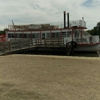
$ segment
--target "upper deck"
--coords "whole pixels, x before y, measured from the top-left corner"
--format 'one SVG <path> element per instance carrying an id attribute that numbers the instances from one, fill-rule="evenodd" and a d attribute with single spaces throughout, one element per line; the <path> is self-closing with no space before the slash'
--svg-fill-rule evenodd
<path id="1" fill-rule="evenodd" d="M 8 25 L 8 30 L 13 30 L 11 31 L 15 30 L 17 31 L 20 30 L 34 30 L 32 31 L 36 30 L 34 31 L 39 30 L 51 30 L 49 29 L 57 30 L 65 28 L 64 27 L 64 23 L 62 22 L 55 22 L 53 23 L 38 24 L 34 24 L 20 25 Z M 80 27 L 84 29 L 86 28 L 86 22 L 83 20 L 74 20 L 69 22 L 70 24 L 69 23 L 69 28 L 71 28 L 75 26 Z M 65 27 L 68 28 L 67 26 Z M 65 23 L 67 24 L 67 22 Z"/>

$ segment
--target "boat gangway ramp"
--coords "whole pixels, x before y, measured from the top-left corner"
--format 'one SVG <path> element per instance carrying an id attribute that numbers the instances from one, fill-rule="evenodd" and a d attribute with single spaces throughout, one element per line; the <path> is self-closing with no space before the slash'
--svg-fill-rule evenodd
<path id="1" fill-rule="evenodd" d="M 7 41 L 3 42 L 0 42 L 0 55 L 3 55 L 15 53 L 18 52 L 16 53 L 20 52 L 19 53 L 25 50 L 28 50 L 26 51 L 31 50 L 33 49 L 33 50 L 38 47 L 60 47 L 58 48 L 63 47 L 65 47 L 64 42 L 64 40 L 62 39 L 43 39 L 45 40 L 38 39 L 32 40 L 34 39 L 16 39 L 14 40 Z"/>

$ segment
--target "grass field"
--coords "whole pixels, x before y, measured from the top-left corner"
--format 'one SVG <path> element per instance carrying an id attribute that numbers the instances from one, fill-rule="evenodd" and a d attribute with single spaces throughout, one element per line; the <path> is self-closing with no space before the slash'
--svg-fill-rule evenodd
<path id="1" fill-rule="evenodd" d="M 18 55 L 14 55 L 0 56 L 0 100 L 100 100 L 100 58 L 97 58 L 93 57 L 94 58 L 87 57 L 89 58 L 83 57 L 73 57 L 55 56 L 35 55 L 24 55 L 20 54 Z"/>

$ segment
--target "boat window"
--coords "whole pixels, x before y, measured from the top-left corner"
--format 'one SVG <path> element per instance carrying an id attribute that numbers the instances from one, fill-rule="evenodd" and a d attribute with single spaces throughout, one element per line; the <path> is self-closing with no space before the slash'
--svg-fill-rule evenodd
<path id="1" fill-rule="evenodd" d="M 54 38 L 59 38 L 60 37 L 60 33 L 52 33 L 51 37 Z"/>
<path id="2" fill-rule="evenodd" d="M 32 38 L 35 38 L 35 34 L 32 34 Z"/>
<path id="3" fill-rule="evenodd" d="M 27 37 L 30 38 L 31 38 L 31 34 L 27 34 Z"/>
<path id="4" fill-rule="evenodd" d="M 52 38 L 55 38 L 55 33 L 52 33 L 51 37 L 52 35 Z"/>
<path id="5" fill-rule="evenodd" d="M 45 39 L 45 33 L 42 33 L 42 39 Z"/>
<path id="6" fill-rule="evenodd" d="M 16 38 L 19 38 L 19 34 L 16 34 Z"/>
<path id="7" fill-rule="evenodd" d="M 20 38 L 23 38 L 23 34 L 21 32 L 19 35 Z"/>
<path id="8" fill-rule="evenodd" d="M 38 33 L 34 33 L 33 35 L 32 33 L 32 38 L 40 38 L 40 34 Z"/>
<path id="9" fill-rule="evenodd" d="M 71 31 L 67 31 L 67 37 L 70 37 L 71 33 Z"/>
<path id="10" fill-rule="evenodd" d="M 57 33 L 59 39 L 61 33 L 59 33 L 61 32 Z"/>
<path id="11" fill-rule="evenodd" d="M 23 36 L 23 38 L 27 38 L 27 34 L 24 33 Z"/>
<path id="12" fill-rule="evenodd" d="M 62 37 L 66 37 L 66 32 L 62 32 Z"/>
<path id="13" fill-rule="evenodd" d="M 50 38 L 50 33 L 46 33 L 46 38 Z"/>
<path id="14" fill-rule="evenodd" d="M 15 34 L 11 34 L 12 36 L 13 39 L 15 36 Z"/>
<path id="15" fill-rule="evenodd" d="M 9 33 L 8 36 L 8 38 L 12 38 L 12 34 Z"/>
<path id="16" fill-rule="evenodd" d="M 35 38 L 40 38 L 40 33 L 35 33 Z"/>

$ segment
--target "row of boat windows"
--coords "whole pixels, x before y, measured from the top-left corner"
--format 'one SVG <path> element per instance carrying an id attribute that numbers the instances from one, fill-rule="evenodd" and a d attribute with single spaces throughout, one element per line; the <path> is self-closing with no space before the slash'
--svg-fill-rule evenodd
<path id="1" fill-rule="evenodd" d="M 29 34 L 25 33 L 14 33 L 16 34 L 12 33 L 8 33 L 8 38 L 40 38 L 40 33 L 33 33 L 31 34 L 27 33 Z M 62 34 L 59 32 L 51 33 L 53 34 L 47 33 L 42 33 L 41 37 L 43 38 L 41 39 L 50 38 L 55 38 L 66 37 L 70 37 L 71 33 L 71 31 L 67 32 L 66 34 L 66 32 L 62 32 Z"/>

